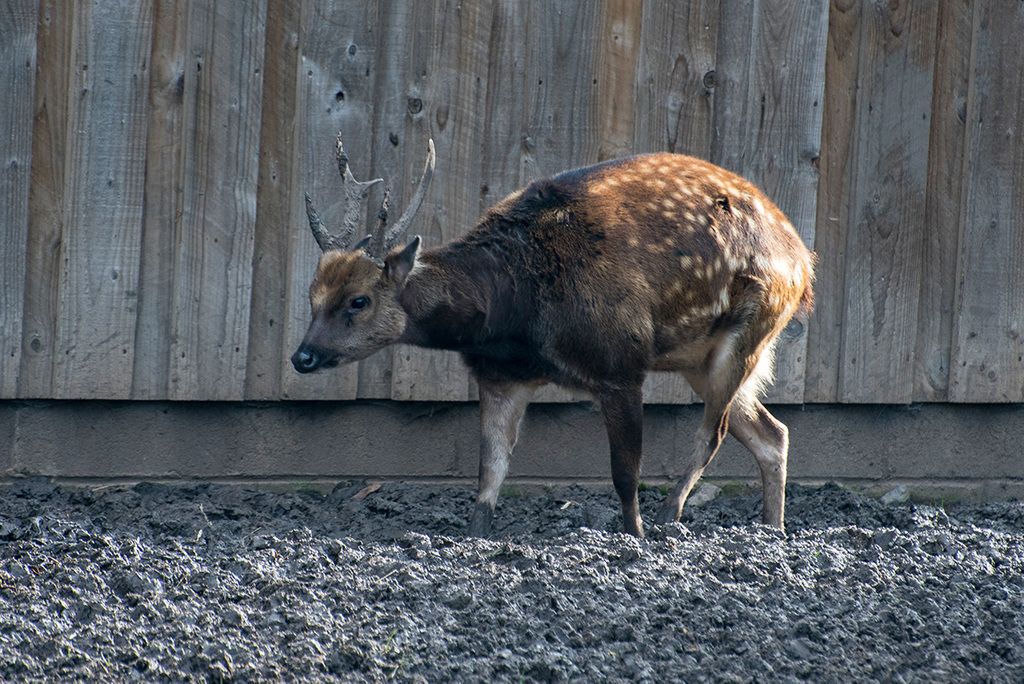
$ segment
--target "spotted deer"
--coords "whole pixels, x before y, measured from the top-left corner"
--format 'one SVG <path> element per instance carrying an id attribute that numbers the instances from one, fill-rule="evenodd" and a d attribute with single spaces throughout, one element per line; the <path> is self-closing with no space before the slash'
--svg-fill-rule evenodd
<path id="1" fill-rule="evenodd" d="M 600 405 L 610 443 L 612 480 L 620 500 L 626 532 L 644 536 L 637 496 L 642 442 L 642 385 L 648 371 L 678 371 L 706 404 L 692 450 L 684 459 L 681 478 L 656 516 L 659 524 L 678 520 L 686 498 L 729 432 L 753 453 L 762 476 L 762 522 L 783 528 L 789 430 L 760 403 L 759 394 L 772 377 L 773 345 L 791 317 L 812 307 L 812 256 L 782 212 L 752 184 L 733 173 L 696 158 L 664 153 L 617 159 L 537 180 L 495 204 L 466 235 L 442 246 L 422 250 L 419 236 L 395 248 L 422 201 L 435 164 L 432 142 L 423 176 L 411 204 L 393 228 L 387 229 L 387 193 L 374 232 L 349 248 L 359 222 L 359 204 L 375 181 L 360 184 L 352 176 L 339 136 L 336 153 L 347 197 L 345 226 L 338 236 L 326 231 L 307 195 L 307 217 L 322 252 L 310 290 L 312 322 L 291 363 L 300 374 L 359 360 L 395 342 L 458 351 L 479 384 L 481 431 L 478 492 L 469 527 L 470 535 L 486 537 L 524 413 L 535 389 L 547 383 L 590 393 Z"/>

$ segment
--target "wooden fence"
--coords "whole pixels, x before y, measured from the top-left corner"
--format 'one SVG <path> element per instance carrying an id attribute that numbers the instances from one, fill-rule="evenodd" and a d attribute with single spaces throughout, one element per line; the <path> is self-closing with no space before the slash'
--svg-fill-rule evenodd
<path id="1" fill-rule="evenodd" d="M 432 246 L 463 233 L 489 204 L 538 175 L 622 155 L 663 149 L 702 156 L 751 178 L 775 199 L 818 253 L 816 313 L 790 325 L 778 355 L 778 380 L 769 398 L 778 402 L 1024 402 L 1024 209 L 1024 3 L 1010 0 L 833 0 L 629 0 L 299 1 L 8 0 L 0 13 L 0 294 L 0 398 L 76 398 L 153 400 L 340 399 L 468 400 L 475 386 L 454 355 L 407 348 L 381 353 L 351 368 L 307 378 L 291 371 L 286 361 L 308 322 L 306 291 L 318 252 L 304 224 L 302 196 L 308 189 L 330 221 L 338 188 L 331 141 L 342 130 L 357 176 L 388 178 L 396 207 L 410 196 L 430 136 L 438 146 L 436 179 L 414 229 Z M 679 379 L 655 374 L 646 385 L 649 402 L 690 402 L 694 397 Z M 543 399 L 568 398 L 553 389 Z"/>

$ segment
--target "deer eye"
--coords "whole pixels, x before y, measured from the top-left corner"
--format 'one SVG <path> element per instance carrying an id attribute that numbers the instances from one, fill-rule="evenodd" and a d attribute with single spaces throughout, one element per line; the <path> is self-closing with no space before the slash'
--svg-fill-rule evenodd
<path id="1" fill-rule="evenodd" d="M 370 302 L 369 298 L 364 296 L 354 298 L 350 304 L 350 310 L 354 311 L 358 311 L 364 309 L 368 306 Z"/>

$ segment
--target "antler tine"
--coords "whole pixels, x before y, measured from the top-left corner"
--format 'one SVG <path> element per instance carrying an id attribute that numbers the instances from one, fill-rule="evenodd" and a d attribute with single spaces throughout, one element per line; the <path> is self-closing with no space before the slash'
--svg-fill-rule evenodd
<path id="1" fill-rule="evenodd" d="M 428 139 L 428 153 L 423 172 L 417 189 L 407 208 L 397 222 L 389 229 L 384 237 L 383 246 L 383 253 L 386 254 L 405 233 L 408 229 L 420 207 L 426 195 L 433 173 L 435 165 L 435 150 L 433 140 Z"/>
<path id="2" fill-rule="evenodd" d="M 344 223 L 338 239 L 347 247 L 352 235 L 356 233 L 362 223 L 361 216 L 363 202 L 367 196 L 371 187 L 384 181 L 379 178 L 364 182 L 357 181 L 352 174 L 348 162 L 348 158 L 343 147 L 341 132 L 337 135 L 336 152 L 339 171 L 342 177 L 345 197 Z"/>
<path id="3" fill-rule="evenodd" d="M 340 244 L 337 237 L 329 233 L 325 228 L 318 214 L 312 204 L 308 191 L 305 195 L 305 199 L 307 218 L 309 222 L 310 228 L 321 250 L 325 252 L 334 249 L 343 249 L 343 245 Z"/>
<path id="4" fill-rule="evenodd" d="M 387 224 L 390 205 L 390 189 L 386 189 L 380 208 L 377 215 L 378 220 L 376 225 L 368 240 L 365 250 L 365 254 L 380 266 L 383 266 L 385 256 L 386 256 L 388 249 L 384 248 L 385 240 L 385 232 Z"/>
<path id="5" fill-rule="evenodd" d="M 323 224 L 312 203 L 308 192 L 305 197 L 307 216 L 311 230 L 322 251 L 335 250 L 345 251 L 348 247 L 352 237 L 360 227 L 362 203 L 368 194 L 370 188 L 384 180 L 376 179 L 365 182 L 358 181 L 353 177 L 342 142 L 341 133 L 337 135 L 336 154 L 339 173 L 342 179 L 344 198 L 343 223 L 341 230 L 337 235 L 331 234 Z"/>

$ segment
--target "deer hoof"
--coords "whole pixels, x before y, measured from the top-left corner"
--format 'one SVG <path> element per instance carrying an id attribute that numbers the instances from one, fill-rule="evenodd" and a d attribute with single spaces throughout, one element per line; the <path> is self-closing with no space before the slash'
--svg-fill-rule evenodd
<path id="1" fill-rule="evenodd" d="M 477 503 L 474 507 L 468 531 L 468 536 L 480 538 L 485 538 L 489 537 L 492 525 L 494 510 L 488 503 Z"/>
<path id="2" fill-rule="evenodd" d="M 663 525 L 669 523 L 678 522 L 680 518 L 680 511 L 678 507 L 667 501 L 658 512 L 655 518 L 655 525 Z"/>

